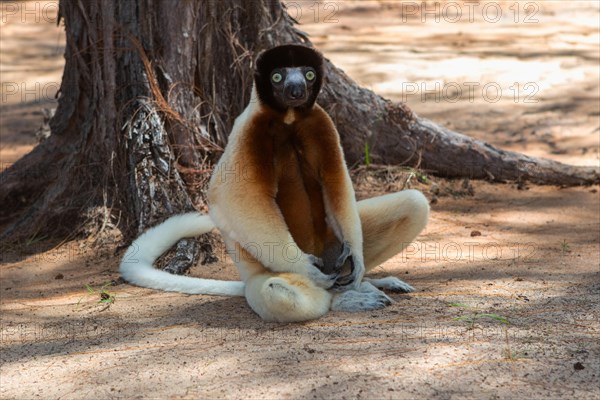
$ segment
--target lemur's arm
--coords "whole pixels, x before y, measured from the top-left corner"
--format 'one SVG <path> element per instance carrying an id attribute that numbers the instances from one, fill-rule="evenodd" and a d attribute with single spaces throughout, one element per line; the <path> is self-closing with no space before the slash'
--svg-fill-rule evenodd
<path id="1" fill-rule="evenodd" d="M 350 256 L 352 264 L 352 273 L 340 279 L 337 284 L 344 285 L 350 285 L 351 289 L 358 286 L 364 275 L 363 240 L 361 224 L 353 187 L 346 164 L 336 128 L 330 118 L 322 108 L 315 106 L 315 110 L 302 129 L 305 138 L 309 141 L 318 140 L 318 144 L 311 144 L 307 147 L 318 149 L 318 153 L 314 154 L 311 163 L 316 165 L 320 177 L 328 223 L 332 228 L 338 240 L 343 244 L 342 253 L 337 263 L 339 268 Z"/>

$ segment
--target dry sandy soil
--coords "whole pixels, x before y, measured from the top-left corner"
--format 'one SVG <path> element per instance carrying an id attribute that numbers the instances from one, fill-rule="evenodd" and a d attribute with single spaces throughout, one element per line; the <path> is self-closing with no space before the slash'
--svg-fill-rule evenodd
<path id="1" fill-rule="evenodd" d="M 386 309 L 361 314 L 331 313 L 318 321 L 286 325 L 261 322 L 241 299 L 169 294 L 118 284 L 105 288 L 116 301 L 99 304 L 103 283 L 118 279 L 118 254 L 111 243 L 93 251 L 86 241 L 71 242 L 45 253 L 37 252 L 34 240 L 13 254 L 2 254 L 0 293 L 1 325 L 0 398 L 408 398 L 600 398 L 600 317 L 600 205 L 598 187 L 562 188 L 531 186 L 519 191 L 514 185 L 446 181 L 430 177 L 424 184 L 395 169 L 354 173 L 361 199 L 409 186 L 423 190 L 433 201 L 430 225 L 408 250 L 377 269 L 376 276 L 398 275 L 419 289 L 411 295 L 391 295 L 396 302 Z M 524 3 L 496 2 L 504 14 L 496 23 L 494 11 L 480 3 L 470 19 L 468 6 L 461 4 L 462 19 L 455 23 L 457 9 L 440 8 L 438 16 L 418 14 L 419 3 L 366 2 L 323 2 L 317 15 L 312 3 L 295 2 L 294 13 L 319 48 L 356 80 L 393 99 L 406 100 L 416 112 L 455 129 L 506 148 L 580 165 L 599 165 L 600 100 L 599 89 L 599 6 L 594 2 L 531 2 L 527 11 Z M 1 162 L 8 165 L 33 147 L 43 107 L 52 106 L 51 88 L 60 80 L 64 37 L 49 17 L 38 20 L 12 13 L 13 2 L 2 2 L 2 59 Z M 220 263 L 192 268 L 192 275 L 235 280 L 234 267 L 224 256 Z M 503 91 L 497 102 L 494 94 L 480 92 L 484 84 Z M 471 98 L 465 91 L 469 82 L 480 83 Z M 27 96 L 38 81 L 47 91 Z M 50 3 L 26 2 L 50 13 Z"/>

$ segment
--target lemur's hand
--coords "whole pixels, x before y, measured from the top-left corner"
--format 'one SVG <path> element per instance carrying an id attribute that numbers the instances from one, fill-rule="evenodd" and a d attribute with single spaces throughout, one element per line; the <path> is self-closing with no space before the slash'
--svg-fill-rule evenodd
<path id="1" fill-rule="evenodd" d="M 311 264 L 307 268 L 307 275 L 316 285 L 325 289 L 331 288 L 336 282 L 339 276 L 337 270 L 330 274 L 325 274 L 320 270 L 324 268 L 324 263 L 322 259 L 313 255 L 308 254 L 308 257 Z"/>
<path id="2" fill-rule="evenodd" d="M 341 253 L 336 262 L 335 271 L 339 274 L 347 260 L 350 259 L 350 274 L 345 275 L 338 278 L 333 286 L 333 289 L 340 290 L 347 290 L 351 289 L 355 290 L 359 287 L 365 272 L 365 268 L 363 262 L 361 261 L 353 254 L 349 243 L 345 242 L 342 245 Z"/>

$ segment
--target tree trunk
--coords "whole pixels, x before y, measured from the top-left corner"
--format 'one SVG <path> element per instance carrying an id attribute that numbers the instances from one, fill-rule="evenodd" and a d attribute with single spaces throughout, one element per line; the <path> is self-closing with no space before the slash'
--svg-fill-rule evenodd
<path id="1" fill-rule="evenodd" d="M 205 206 L 203 194 L 213 163 L 218 159 L 234 120 L 249 100 L 252 78 L 252 61 L 260 50 L 279 44 L 308 42 L 306 35 L 297 29 L 278 0 L 193 0 L 187 1 L 125 0 L 61 0 L 59 12 L 67 31 L 66 61 L 57 112 L 51 122 L 52 135 L 1 175 L 0 212 L 1 240 L 5 243 L 45 237 L 64 238 L 77 233 L 94 233 L 112 226 L 120 228 L 127 239 L 137 235 L 141 230 L 173 214 Z M 415 115 L 404 104 L 394 104 L 357 85 L 340 70 L 328 63 L 327 83 L 319 101 L 336 122 L 349 165 L 361 162 L 368 143 L 371 161 L 420 167 L 438 175 L 499 180 L 530 180 L 536 183 L 564 185 L 599 183 L 599 169 L 568 166 L 500 150 L 484 143 L 447 130 Z"/>

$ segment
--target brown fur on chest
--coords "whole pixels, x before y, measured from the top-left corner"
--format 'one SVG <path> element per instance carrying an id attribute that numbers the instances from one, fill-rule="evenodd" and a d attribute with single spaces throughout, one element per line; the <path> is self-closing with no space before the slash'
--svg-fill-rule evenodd
<path id="1" fill-rule="evenodd" d="M 311 159 L 308 153 L 314 149 L 309 148 L 294 125 L 272 123 L 270 135 L 273 141 L 273 160 L 274 174 L 276 181 L 276 191 L 275 200 L 281 211 L 292 236 L 303 251 L 311 254 L 320 255 L 323 250 L 327 229 L 326 218 L 323 196 L 318 167 Z"/>

